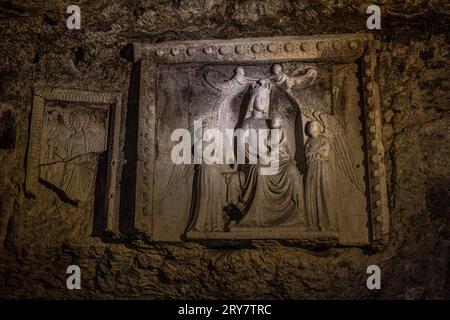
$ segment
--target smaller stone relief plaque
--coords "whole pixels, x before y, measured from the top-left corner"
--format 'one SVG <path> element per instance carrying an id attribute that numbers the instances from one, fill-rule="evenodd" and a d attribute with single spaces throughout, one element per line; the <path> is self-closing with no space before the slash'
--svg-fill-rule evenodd
<path id="1" fill-rule="evenodd" d="M 105 203 L 106 229 L 117 232 L 118 224 L 117 209 L 116 202 L 118 198 L 117 179 L 121 109 L 121 95 L 114 93 L 100 93 L 71 90 L 47 89 L 37 88 L 34 93 L 27 166 L 26 191 L 37 196 L 40 184 L 44 185 L 58 193 L 63 200 L 74 205 L 93 200 L 97 178 L 97 174 L 100 158 L 106 159 Z"/>
<path id="2" fill-rule="evenodd" d="M 192 41 L 153 44 L 136 44 L 134 48 L 141 74 L 138 148 L 136 214 L 138 228 L 149 233 L 153 240 L 166 241 L 199 240 L 290 239 L 309 244 L 332 245 L 383 245 L 387 241 L 389 226 L 383 147 L 381 141 L 380 95 L 376 78 L 376 55 L 372 37 L 365 35 L 348 34 L 316 36 Z M 174 148 L 177 139 L 186 137 L 193 144 L 181 152 Z M 194 161 L 176 162 L 173 156 L 181 153 Z M 257 155 L 252 153 L 251 132 L 256 134 Z M 203 160 L 196 161 L 196 149 L 203 150 Z M 267 175 L 268 163 L 278 169 Z M 233 139 L 226 140 L 230 131 Z M 206 152 L 209 160 L 203 162 Z M 244 138 L 239 145 L 240 133 Z M 215 144 L 222 139 L 227 142 Z"/>

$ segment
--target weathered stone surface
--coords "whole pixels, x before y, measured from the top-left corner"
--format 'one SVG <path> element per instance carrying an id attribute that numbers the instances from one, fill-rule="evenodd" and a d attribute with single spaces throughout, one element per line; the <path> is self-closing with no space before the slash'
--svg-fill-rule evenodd
<path id="1" fill-rule="evenodd" d="M 298 37 L 275 37 L 196 41 L 174 41 L 157 44 L 134 43 L 134 58 L 141 66 L 141 89 L 139 104 L 138 165 L 136 199 L 136 218 L 154 241 L 181 241 L 184 236 L 188 239 L 296 239 L 332 242 L 348 245 L 382 245 L 388 242 L 389 221 L 384 154 L 381 138 L 382 123 L 375 45 L 372 37 L 358 34 L 341 34 Z M 183 164 L 173 165 L 174 138 L 179 128 L 186 130 L 182 142 L 186 142 L 185 134 L 203 140 L 183 148 Z M 212 137 L 219 136 L 225 141 L 230 132 L 240 136 L 230 149 Z M 262 144 L 249 148 L 243 136 L 252 130 Z M 238 166 L 229 164 L 223 159 L 235 158 L 243 155 Z M 214 159 L 206 160 L 204 155 L 216 145 Z M 269 147 L 277 138 L 278 152 Z M 267 145 L 268 155 L 262 155 L 261 146 Z M 270 168 L 260 161 L 262 157 L 269 160 Z M 194 165 L 192 158 L 203 159 Z M 228 214 L 234 210 L 234 217 Z"/>
<path id="2" fill-rule="evenodd" d="M 123 240 L 123 244 L 112 244 L 87 235 L 92 231 L 85 219 L 92 211 L 92 204 L 76 207 L 60 201 L 56 194 L 45 192 L 38 200 L 25 197 L 24 182 L 33 85 L 72 89 L 123 92 L 128 94 L 123 123 L 127 130 L 120 140 L 123 151 L 121 208 L 125 222 L 133 220 L 133 193 L 128 187 L 133 181 L 133 158 L 136 153 L 135 129 L 137 124 L 136 111 L 136 70 L 132 70 L 129 43 L 138 41 L 159 42 L 169 40 L 180 40 L 366 32 L 366 1 L 353 1 L 349 4 L 329 1 L 173 1 L 81 1 L 82 31 L 68 31 L 65 24 L 66 1 L 9 1 L 0 3 L 0 104 L 7 104 L 15 118 L 15 149 L 0 149 L 0 297 L 5 298 L 129 298 L 339 298 L 390 298 L 395 299 L 450 298 L 449 262 L 450 258 L 450 184 L 449 39 L 450 9 L 440 1 L 406 1 L 394 4 L 390 1 L 380 1 L 382 12 L 382 30 L 372 32 L 379 42 L 380 87 L 382 95 L 383 127 L 391 224 L 390 240 L 387 247 L 377 252 L 357 248 L 307 249 L 285 241 L 254 241 L 245 243 L 209 246 L 198 244 L 155 244 L 138 235 Z M 77 263 L 83 270 L 83 290 L 68 291 L 65 286 L 67 265 Z M 366 266 L 377 263 L 382 269 L 382 290 L 376 292 L 365 289 Z M 131 235 L 134 230 L 130 227 L 122 231 Z"/>

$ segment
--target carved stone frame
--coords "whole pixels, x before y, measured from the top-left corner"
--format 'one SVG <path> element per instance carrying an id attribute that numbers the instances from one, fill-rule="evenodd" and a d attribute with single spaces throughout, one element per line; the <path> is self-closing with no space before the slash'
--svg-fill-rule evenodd
<path id="1" fill-rule="evenodd" d="M 196 63 L 209 63 L 281 62 L 290 61 L 323 62 L 356 62 L 360 67 L 364 89 L 362 94 L 365 140 L 366 173 L 369 187 L 369 232 L 370 242 L 373 247 L 383 246 L 388 242 L 389 226 L 389 216 L 384 159 L 384 151 L 382 143 L 382 124 L 380 94 L 377 79 L 377 62 L 374 39 L 371 35 L 361 34 L 342 34 L 338 35 L 329 35 L 294 37 L 254 38 L 223 40 L 211 40 L 168 42 L 155 44 L 138 43 L 134 44 L 134 58 L 140 65 L 139 124 L 136 199 L 136 226 L 152 235 L 153 192 L 154 187 L 155 135 L 155 116 L 157 81 L 156 76 L 158 65 L 163 64 Z"/>
<path id="2" fill-rule="evenodd" d="M 48 101 L 57 101 L 87 103 L 91 103 L 102 106 L 101 108 L 109 111 L 109 119 L 106 150 L 108 154 L 106 178 L 105 213 L 107 217 L 106 229 L 117 232 L 119 220 L 117 203 L 119 193 L 117 179 L 118 179 L 119 159 L 120 135 L 122 104 L 122 95 L 118 93 L 98 92 L 84 91 L 63 89 L 35 88 L 34 92 L 27 160 L 27 168 L 25 186 L 27 192 L 34 195 L 38 194 L 39 184 L 39 162 L 41 150 L 41 139 L 43 127 L 45 104 Z"/>

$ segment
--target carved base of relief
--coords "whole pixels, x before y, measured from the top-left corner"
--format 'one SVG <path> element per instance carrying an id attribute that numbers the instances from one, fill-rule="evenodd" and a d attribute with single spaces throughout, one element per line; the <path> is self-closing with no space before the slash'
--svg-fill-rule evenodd
<path id="1" fill-rule="evenodd" d="M 320 231 L 301 231 L 297 228 L 281 227 L 268 227 L 266 228 L 260 227 L 258 228 L 234 228 L 233 231 L 227 232 L 200 232 L 192 231 L 187 233 L 185 237 L 189 240 L 204 239 L 234 240 L 239 239 L 287 239 L 285 240 L 293 239 L 300 240 L 313 239 L 318 242 L 325 241 L 323 242 L 338 241 L 338 232 Z"/>

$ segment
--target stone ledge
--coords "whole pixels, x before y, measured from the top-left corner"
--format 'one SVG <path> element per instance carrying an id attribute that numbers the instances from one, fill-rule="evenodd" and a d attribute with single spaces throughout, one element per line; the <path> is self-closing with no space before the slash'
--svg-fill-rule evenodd
<path id="1" fill-rule="evenodd" d="M 243 239 L 247 240 L 258 239 L 290 239 L 311 240 L 321 242 L 326 242 L 338 240 L 338 234 L 335 232 L 304 231 L 297 228 L 283 227 L 263 227 L 259 228 L 233 228 L 232 231 L 216 232 L 202 232 L 192 231 L 187 233 L 186 236 L 187 240 L 206 239 L 230 240 Z"/>

